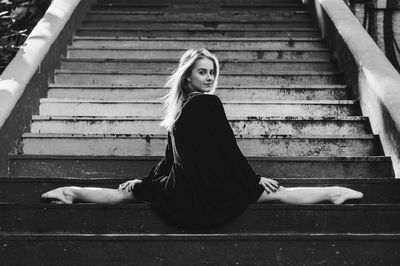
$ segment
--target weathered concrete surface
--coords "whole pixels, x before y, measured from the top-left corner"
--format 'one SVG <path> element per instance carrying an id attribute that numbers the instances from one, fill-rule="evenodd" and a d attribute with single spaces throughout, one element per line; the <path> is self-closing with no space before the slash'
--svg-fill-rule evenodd
<path id="1" fill-rule="evenodd" d="M 324 60 L 313 59 L 315 60 L 223 60 L 219 61 L 220 69 L 220 73 L 247 74 L 266 74 L 275 71 L 334 71 L 337 69 L 334 63 L 330 60 L 322 59 Z M 130 69 L 139 70 L 145 70 L 152 69 L 156 72 L 163 72 L 167 71 L 171 72 L 178 67 L 178 60 L 152 59 L 154 60 L 121 59 L 90 59 L 76 58 L 74 59 L 63 59 L 61 62 L 61 69 L 68 69 L 78 71 L 125 71 Z"/>
<path id="2" fill-rule="evenodd" d="M 139 49 L 161 51 L 174 51 L 182 54 L 187 47 L 191 47 L 195 48 L 206 47 L 211 50 L 215 51 L 224 50 L 238 51 L 249 50 L 265 50 L 265 51 L 277 49 L 295 49 L 327 48 L 322 38 L 313 38 L 309 37 L 299 38 L 246 38 L 244 41 L 243 38 L 171 38 L 149 38 L 127 37 L 100 37 L 74 36 L 73 41 L 73 46 L 69 46 L 70 50 L 86 48 L 89 49 L 101 48 L 128 49 Z M 171 58 L 176 60 L 179 56 L 175 55 Z M 165 58 L 165 55 L 161 57 L 159 58 Z"/>
<path id="3" fill-rule="evenodd" d="M 15 177 L 43 177 L 58 178 L 62 177 L 91 178 L 127 178 L 147 176 L 150 169 L 161 160 L 161 156 L 87 156 L 77 155 L 73 156 L 69 155 L 37 155 L 19 154 L 10 156 L 10 176 Z M 358 157 L 354 156 L 338 157 L 309 157 L 246 157 L 250 164 L 257 173 L 263 176 L 274 178 L 301 178 L 304 180 L 311 178 L 315 178 L 319 180 L 323 180 L 327 178 L 345 178 L 349 180 L 366 179 L 377 178 L 386 180 L 390 180 L 394 175 L 390 157 L 382 156 L 364 156 Z"/>
<path id="4" fill-rule="evenodd" d="M 329 135 L 333 133 L 340 135 L 361 135 L 370 133 L 368 119 L 364 117 L 336 117 L 332 118 L 324 117 L 258 117 L 253 119 L 245 118 L 228 118 L 234 133 L 238 135 L 248 135 L 295 134 L 309 135 L 314 134 L 320 135 L 325 134 Z M 73 117 L 69 116 L 65 117 L 55 116 L 34 116 L 31 128 L 31 133 L 55 133 L 86 134 L 166 134 L 166 129 L 159 126 L 161 119 L 157 118 L 151 118 L 137 117 L 133 118 L 125 117 L 112 117 L 108 118 L 100 117 Z"/>
<path id="5" fill-rule="evenodd" d="M 100 155 L 153 156 L 161 156 L 165 154 L 165 149 L 167 142 L 166 135 L 106 135 L 102 134 L 96 135 L 66 134 L 45 134 L 25 133 L 23 136 L 23 153 L 28 154 L 48 154 L 71 155 Z M 236 138 L 239 147 L 245 156 L 255 156 L 259 157 L 266 156 L 334 156 L 367 156 L 382 155 L 379 143 L 374 135 L 351 135 L 347 136 L 339 135 L 273 135 L 269 136 L 259 135 L 243 135 Z"/>
<path id="6" fill-rule="evenodd" d="M 271 49 L 254 49 L 232 50 L 209 50 L 214 53 L 221 60 L 231 59 L 235 60 L 276 60 L 280 59 L 287 60 L 327 60 L 331 59 L 331 54 L 327 48 L 316 48 L 294 49 L 281 47 L 283 48 Z M 180 57 L 185 48 L 179 49 L 180 50 L 172 49 L 124 49 L 83 48 L 69 48 L 67 58 L 90 58 L 113 59 L 119 59 L 123 58 L 128 59 L 156 59 L 160 58 L 171 59 L 175 59 Z M 180 46 L 185 44 L 176 44 Z M 199 47 L 197 45 L 193 47 Z"/>
<path id="7" fill-rule="evenodd" d="M 156 21 L 138 22 L 133 21 L 129 23 L 125 21 L 112 20 L 108 21 L 96 20 L 91 20 L 82 22 L 82 26 L 87 27 L 92 27 L 113 28 L 117 27 L 121 29 L 129 28 L 132 29 L 141 29 L 145 28 L 152 29 L 166 29 L 164 30 L 173 29 L 213 29 L 242 30 L 246 29 L 250 30 L 259 29 L 267 30 L 273 28 L 315 28 L 315 23 L 311 20 L 283 21 L 272 20 L 268 21 L 242 21 L 238 22 L 234 21 L 226 21 L 222 22 L 216 21 L 209 21 L 205 22 L 193 21 L 180 22 L 174 21 L 167 22 L 167 21 L 160 22 Z"/>
<path id="8" fill-rule="evenodd" d="M 323 84 L 321 85 L 273 85 L 258 87 L 254 86 L 244 87 L 227 87 L 219 86 L 215 93 L 224 101 L 234 100 L 239 101 L 256 101 L 279 100 L 316 100 L 320 99 L 329 100 L 343 100 L 351 98 L 349 88 L 345 85 L 335 85 Z M 48 98 L 90 99 L 105 100 L 154 100 L 158 101 L 163 96 L 167 94 L 167 89 L 160 87 L 121 86 L 115 87 L 105 86 L 49 84 Z"/>
<path id="9" fill-rule="evenodd" d="M 38 113 L 39 99 L 46 96 L 47 82 L 52 79 L 52 73 L 53 69 L 59 66 L 59 58 L 62 53 L 65 53 L 67 45 L 70 41 L 75 28 L 79 25 L 82 18 L 82 13 L 85 13 L 89 8 L 91 1 L 83 1 L 75 0 L 67 1 L 55 0 L 50 6 L 43 18 L 33 30 L 20 50 L 1 75 L 0 80 L 0 162 L 0 175 L 7 175 L 8 161 L 8 153 L 17 153 L 20 145 L 20 138 L 23 132 L 29 129 L 30 121 L 32 114 Z"/>
<path id="10" fill-rule="evenodd" d="M 198 30 L 199 29 L 191 30 L 156 30 L 154 29 L 150 30 L 145 28 L 143 29 L 135 29 L 105 28 L 97 27 L 99 28 L 80 27 L 78 30 L 78 34 L 88 36 L 116 36 L 120 37 L 125 36 L 133 36 L 156 37 L 166 37 L 170 36 L 175 37 L 208 37 L 206 36 L 215 37 L 256 37 L 320 37 L 320 33 L 318 29 L 298 29 L 298 30 L 287 28 L 278 28 L 266 30 L 218 30 L 214 29 L 212 30 L 208 29 Z"/>
<path id="11" fill-rule="evenodd" d="M 277 116 L 350 116 L 359 115 L 359 109 L 356 101 L 348 100 L 344 100 L 340 101 L 336 100 L 304 101 L 299 100 L 295 101 L 275 100 L 277 101 L 240 102 L 236 101 L 228 102 L 224 102 L 224 106 L 227 116 L 231 117 L 236 116 L 242 117 Z M 40 109 L 40 115 L 75 116 L 150 116 L 161 117 L 164 113 L 160 102 L 138 100 L 128 101 L 87 100 L 59 99 L 54 99 L 46 98 L 41 100 Z"/>
<path id="12" fill-rule="evenodd" d="M 396 176 L 400 177 L 400 114 L 399 110 L 400 104 L 400 75 L 393 67 L 368 34 L 363 28 L 345 4 L 339 0 L 309 1 L 309 9 L 316 14 L 319 7 L 322 11 L 319 18 L 328 43 L 334 51 L 334 54 L 339 64 L 343 69 L 348 81 L 356 91 L 359 98 L 363 114 L 369 116 L 372 126 L 373 132 L 380 135 L 385 154 L 390 155 L 392 158 Z"/>
<path id="13" fill-rule="evenodd" d="M 77 85 L 86 84 L 92 84 L 116 86 L 130 86 L 134 85 L 139 86 L 163 86 L 167 78 L 171 73 L 170 72 L 156 73 L 149 71 L 135 71 L 133 70 L 125 72 L 116 71 L 112 72 L 77 71 L 69 70 L 55 70 L 54 79 L 56 83 Z M 262 74 L 240 74 L 222 73 L 218 80 L 218 84 L 222 86 L 248 86 L 249 83 L 255 86 L 262 86 L 266 84 L 317 84 L 343 84 L 343 78 L 340 72 L 319 71 L 278 71 Z"/>
<path id="14" fill-rule="evenodd" d="M 14 261 L 19 265 L 37 265 L 44 261 L 51 265 L 60 265 L 66 262 L 73 265 L 128 265 L 132 263 L 132 255 L 127 257 L 127 251 L 135 251 L 135 265 L 153 265 L 162 264 L 167 265 L 186 266 L 188 261 L 194 261 L 203 264 L 218 265 L 221 261 L 227 265 L 243 264 L 256 265 L 270 265 L 272 259 L 284 265 L 317 265 L 327 261 L 332 265 L 343 265 L 351 263 L 355 265 L 373 266 L 380 265 L 396 265 L 400 259 L 398 248 L 400 241 L 400 235 L 396 233 L 392 234 L 365 234 L 343 233 L 338 234 L 294 233 L 290 234 L 286 233 L 266 234 L 259 233 L 253 234 L 240 233 L 232 234 L 99 234 L 69 234 L 18 234 L 6 233 L 0 236 L 0 245 L 4 247 L 0 254 L 6 261 Z M 16 256 L 21 250 L 25 251 L 23 256 Z"/>

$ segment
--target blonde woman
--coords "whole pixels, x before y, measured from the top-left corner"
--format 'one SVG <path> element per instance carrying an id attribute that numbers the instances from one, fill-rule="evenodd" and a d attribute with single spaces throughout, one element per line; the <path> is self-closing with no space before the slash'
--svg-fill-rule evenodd
<path id="1" fill-rule="evenodd" d="M 179 66 L 165 83 L 170 92 L 163 98 L 165 115 L 161 125 L 168 130 L 168 142 L 164 158 L 152 169 L 147 177 L 128 181 L 120 185 L 118 189 L 98 188 L 64 187 L 53 190 L 42 195 L 46 199 L 53 199 L 66 203 L 81 202 L 114 203 L 138 200 L 149 203 L 154 209 L 168 220 L 180 226 L 191 228 L 204 228 L 216 226 L 226 223 L 238 216 L 252 203 L 264 203 L 272 200 L 295 204 L 308 204 L 329 201 L 335 204 L 340 204 L 349 199 L 358 199 L 362 197 L 362 193 L 343 187 L 311 187 L 283 188 L 275 180 L 260 176 L 255 173 L 238 147 L 234 135 L 226 117 L 221 100 L 215 94 L 219 73 L 218 59 L 206 49 L 187 50 L 180 59 Z"/>

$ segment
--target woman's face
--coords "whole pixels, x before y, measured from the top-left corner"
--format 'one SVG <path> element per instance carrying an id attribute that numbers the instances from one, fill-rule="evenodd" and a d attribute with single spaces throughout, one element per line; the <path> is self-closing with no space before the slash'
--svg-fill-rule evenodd
<path id="1" fill-rule="evenodd" d="M 215 72 L 213 63 L 214 62 L 207 58 L 202 58 L 196 62 L 194 67 L 190 74 L 187 78 L 189 86 L 191 90 L 191 92 L 208 92 L 210 91 L 215 80 Z"/>

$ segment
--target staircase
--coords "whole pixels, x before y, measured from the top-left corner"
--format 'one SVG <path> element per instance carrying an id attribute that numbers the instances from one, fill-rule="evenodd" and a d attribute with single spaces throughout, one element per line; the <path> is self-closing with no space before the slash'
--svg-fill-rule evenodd
<path id="1" fill-rule="evenodd" d="M 378 136 L 372 134 L 368 118 L 363 116 L 359 107 L 310 15 L 299 0 L 251 0 L 247 1 L 177 0 L 157 1 L 99 0 L 86 17 L 55 74 L 54 82 L 49 84 L 48 97 L 41 100 L 39 115 L 32 117 L 31 133 L 24 133 L 22 153 L 10 155 L 9 178 L 0 178 L 0 261 L 6 265 L 184 265 L 202 264 L 223 265 L 398 265 L 400 258 L 398 247 L 400 240 L 400 183 L 394 176 L 390 158 L 384 155 Z M 40 194 L 56 187 L 68 185 L 114 187 L 125 180 L 146 175 L 152 166 L 163 156 L 167 140 L 166 131 L 158 126 L 162 113 L 159 98 L 167 92 L 162 86 L 184 50 L 203 46 L 216 53 L 221 65 L 221 76 L 216 94 L 221 98 L 239 146 L 257 173 L 278 180 L 283 186 L 315 186 L 342 185 L 364 192 L 363 200 L 338 206 L 327 204 L 305 205 L 253 204 L 242 216 L 223 227 L 205 231 L 186 231 L 164 223 L 149 207 L 142 203 L 109 205 L 95 204 L 60 205 L 40 203 Z"/>

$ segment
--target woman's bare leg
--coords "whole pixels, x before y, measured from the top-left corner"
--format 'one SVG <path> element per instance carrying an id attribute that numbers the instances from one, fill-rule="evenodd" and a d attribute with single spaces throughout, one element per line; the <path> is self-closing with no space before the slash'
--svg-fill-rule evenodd
<path id="1" fill-rule="evenodd" d="M 295 204 L 311 204 L 320 202 L 325 201 L 329 201 L 335 204 L 340 204 L 349 199 L 358 199 L 362 198 L 363 194 L 362 193 L 348 188 L 342 187 L 333 186 L 329 187 L 299 187 L 287 188 L 281 186 L 276 190 L 278 191 L 268 194 L 265 190 L 260 197 L 257 202 L 260 203 L 269 201 L 278 200 L 284 203 Z"/>
<path id="2" fill-rule="evenodd" d="M 118 203 L 135 200 L 134 194 L 125 190 L 112 189 L 108 188 L 86 187 L 82 187 L 71 186 L 67 187 L 62 187 L 55 189 L 43 194 L 41 198 L 48 199 L 54 199 L 62 202 L 68 204 L 78 201 L 78 202 L 97 203 Z"/>

